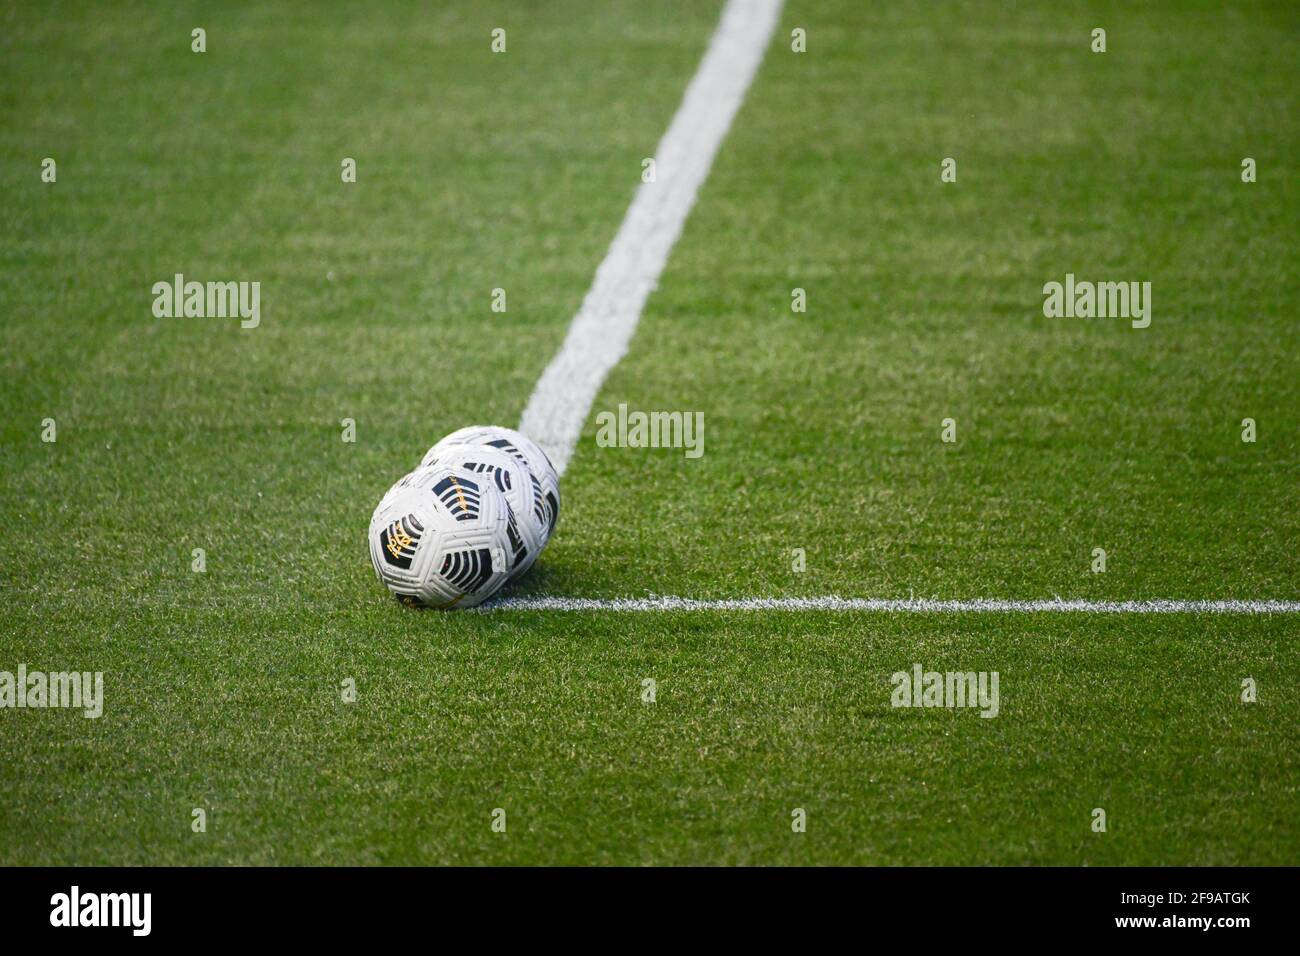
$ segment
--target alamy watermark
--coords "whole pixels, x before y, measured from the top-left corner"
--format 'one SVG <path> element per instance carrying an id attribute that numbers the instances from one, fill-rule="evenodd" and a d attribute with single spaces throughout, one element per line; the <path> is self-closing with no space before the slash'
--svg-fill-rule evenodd
<path id="1" fill-rule="evenodd" d="M 1130 318 L 1132 328 L 1145 329 L 1151 324 L 1151 282 L 1123 281 L 1076 281 L 1074 273 L 1067 273 L 1064 283 L 1050 281 L 1043 286 L 1043 316 L 1050 318 Z"/>
<path id="2" fill-rule="evenodd" d="M 148 936 L 151 931 L 151 892 L 105 893 L 82 892 L 78 885 L 72 885 L 68 893 L 56 893 L 50 898 L 51 910 L 49 921 L 52 927 L 128 927 L 135 937 Z"/>
<path id="3" fill-rule="evenodd" d="M 53 708 L 81 709 L 84 717 L 93 719 L 101 716 L 103 711 L 103 672 L 56 672 L 28 671 L 25 664 L 20 664 L 16 674 L 8 671 L 0 671 L 0 709 Z"/>
<path id="4" fill-rule="evenodd" d="M 704 454 L 704 412 L 628 411 L 627 403 L 620 403 L 617 413 L 605 410 L 596 415 L 597 430 L 596 443 L 599 447 L 661 448 L 683 448 L 687 459 L 698 459 Z"/>
<path id="5" fill-rule="evenodd" d="M 935 707 L 958 708 L 979 707 L 981 718 L 997 717 L 999 710 L 999 672 L 949 672 L 925 671 L 921 663 L 915 663 L 911 672 L 901 671 L 891 674 L 891 683 L 895 686 L 891 696 L 891 707 Z"/>
<path id="6" fill-rule="evenodd" d="M 260 323 L 260 281 L 186 281 L 183 273 L 176 273 L 171 281 L 162 280 L 154 283 L 151 290 L 154 297 L 152 312 L 156 318 L 216 318 L 239 317 L 241 327 L 247 329 L 256 328 Z"/>

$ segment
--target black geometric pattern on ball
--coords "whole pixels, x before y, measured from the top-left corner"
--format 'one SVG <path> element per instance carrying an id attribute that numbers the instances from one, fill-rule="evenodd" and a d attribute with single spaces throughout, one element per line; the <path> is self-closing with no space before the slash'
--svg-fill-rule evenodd
<path id="1" fill-rule="evenodd" d="M 466 593 L 476 593 L 487 581 L 493 573 L 491 554 L 488 549 L 473 549 L 448 553 L 445 557 L 439 573 L 454 587 Z"/>
<path id="2" fill-rule="evenodd" d="M 386 562 L 403 570 L 411 567 L 416 547 L 425 529 L 414 515 L 407 515 L 393 522 L 380 535 L 381 545 Z"/>
<path id="3" fill-rule="evenodd" d="M 480 512 L 480 493 L 478 484 L 466 478 L 453 475 L 449 475 L 434 485 L 432 491 L 455 518 L 460 521 L 476 521 Z"/>

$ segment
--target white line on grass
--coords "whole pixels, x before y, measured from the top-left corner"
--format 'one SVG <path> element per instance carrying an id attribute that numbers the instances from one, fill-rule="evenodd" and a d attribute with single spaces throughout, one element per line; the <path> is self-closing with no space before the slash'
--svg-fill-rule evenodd
<path id="1" fill-rule="evenodd" d="M 1300 601 L 1270 600 L 1188 600 L 1166 599 L 1124 601 L 971 599 L 967 600 L 843 598 L 831 596 L 807 598 L 758 598 L 699 600 L 668 596 L 655 596 L 650 598 L 596 599 L 553 597 L 516 597 L 500 599 L 481 606 L 481 611 L 603 611 L 618 612 L 695 611 L 855 611 L 897 613 L 1072 613 L 1095 614 L 1300 614 Z"/>
<path id="2" fill-rule="evenodd" d="M 660 276 L 719 147 L 761 61 L 780 13 L 781 0 L 729 0 L 703 59 L 655 153 L 656 183 L 642 183 L 558 352 L 540 378 L 521 419 L 520 430 L 541 445 L 560 474 L 564 473 L 603 379 L 626 352 L 646 300 Z"/>
<path id="3" fill-rule="evenodd" d="M 725 135 L 762 60 L 780 12 L 782 0 L 729 0 L 705 55 L 655 153 L 657 182 L 641 184 L 559 351 L 541 375 L 522 417 L 519 429 L 543 447 L 559 473 L 563 475 L 603 380 L 626 352 L 645 303 L 657 282 Z M 855 611 L 897 613 L 948 613 L 1227 614 L 1300 613 L 1300 601 L 1256 600 L 1150 600 L 1146 601 L 877 599 L 828 597 L 701 600 L 659 596 L 633 599 L 590 599 L 555 597 L 519 597 L 499 599 L 482 606 L 481 611 Z"/>

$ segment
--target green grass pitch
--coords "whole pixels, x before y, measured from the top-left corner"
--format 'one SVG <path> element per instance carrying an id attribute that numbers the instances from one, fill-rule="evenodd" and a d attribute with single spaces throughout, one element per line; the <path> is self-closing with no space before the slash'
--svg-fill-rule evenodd
<path id="1" fill-rule="evenodd" d="M 541 371 L 557 350 L 717 24 L 721 2 L 457 3 L 379 5 L 3 4 L 0 45 L 0 669 L 103 671 L 105 713 L 0 709 L 0 864 L 1286 864 L 1300 859 L 1300 619 L 1296 615 L 410 612 L 387 596 L 368 563 L 365 526 L 378 497 L 442 435 L 467 423 L 515 426 Z M 515 594 L 568 596 L 1300 599 L 1300 275 L 1297 271 L 1300 18 L 1294 3 L 787 3 L 772 42 L 624 358 L 605 382 L 567 473 L 557 536 Z M 150 286 L 174 275 L 261 282 L 261 324 L 153 317 Z M 706 454 L 596 446 L 594 414 L 626 402 L 634 409 L 703 411 Z M 1152 323 L 1044 317 L 1042 286 L 1065 277 L 1152 282 Z M 891 708 L 891 672 L 925 668 L 1000 673 L 1001 712 Z M 943 158 L 956 159 L 957 182 L 939 181 Z M 507 52 L 489 49 L 494 27 L 507 29 Z"/>

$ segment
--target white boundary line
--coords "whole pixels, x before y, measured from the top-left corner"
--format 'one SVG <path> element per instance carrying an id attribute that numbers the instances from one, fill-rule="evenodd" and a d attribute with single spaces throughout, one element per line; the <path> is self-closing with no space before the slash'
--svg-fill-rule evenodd
<path id="1" fill-rule="evenodd" d="M 830 596 L 807 598 L 758 598 L 699 600 L 668 596 L 655 596 L 650 598 L 596 599 L 553 597 L 516 597 L 499 599 L 480 606 L 481 611 L 654 612 L 743 611 L 812 611 L 932 614 L 972 612 L 1026 614 L 1051 613 L 1116 614 L 1300 614 L 1300 601 L 1272 600 L 1192 600 L 1162 599 L 1129 601 L 972 599 L 968 600 L 844 598 Z"/>
<path id="2" fill-rule="evenodd" d="M 626 352 L 645 302 L 658 280 L 720 146 L 765 53 L 780 12 L 782 0 L 728 0 L 705 55 L 655 153 L 656 182 L 641 184 L 561 347 L 540 378 L 522 416 L 519 430 L 542 446 L 559 474 L 564 473 L 603 379 Z"/>
<path id="3" fill-rule="evenodd" d="M 780 13 L 783 0 L 728 0 L 706 53 L 656 151 L 656 183 L 642 183 L 559 350 L 540 378 L 521 418 L 520 430 L 541 445 L 560 474 L 564 474 L 595 398 L 607 374 L 625 354 L 649 294 L 655 288 L 719 148 L 763 58 Z M 1258 600 L 1149 600 L 1143 601 L 882 599 L 826 597 L 699 600 L 656 596 L 647 598 L 601 599 L 546 597 L 497 599 L 482 606 L 481 611 L 655 612 L 660 611 L 807 611 L 909 613 L 1257 614 L 1300 614 L 1300 601 Z"/>

